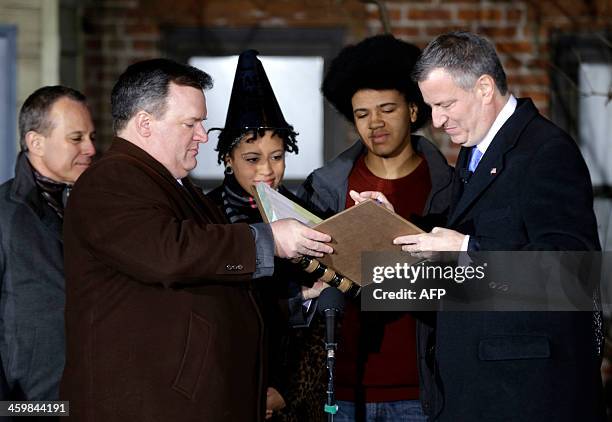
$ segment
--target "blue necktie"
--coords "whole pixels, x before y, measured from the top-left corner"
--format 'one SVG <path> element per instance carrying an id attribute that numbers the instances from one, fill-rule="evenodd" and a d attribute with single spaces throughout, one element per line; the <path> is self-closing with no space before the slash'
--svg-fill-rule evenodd
<path id="1" fill-rule="evenodd" d="M 483 154 L 477 147 L 473 147 L 473 148 L 470 160 L 468 167 L 469 172 L 474 172 L 480 161 L 483 155 Z"/>

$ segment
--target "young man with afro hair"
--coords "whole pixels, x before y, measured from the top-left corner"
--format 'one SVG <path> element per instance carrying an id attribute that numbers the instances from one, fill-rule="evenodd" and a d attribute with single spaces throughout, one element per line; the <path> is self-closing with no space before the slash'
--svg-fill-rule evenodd
<path id="1" fill-rule="evenodd" d="M 430 110 L 424 103 L 417 85 L 411 80 L 410 75 L 420 54 L 419 48 L 389 35 L 378 35 L 344 48 L 332 62 L 323 83 L 322 90 L 326 99 L 355 126 L 360 138 L 349 148 L 323 167 L 312 172 L 297 193 L 318 215 L 329 216 L 355 204 L 350 192 L 378 191 L 383 193 L 393 205 L 397 213 L 426 229 L 430 228 L 423 216 L 445 215 L 449 208 L 452 171 L 442 154 L 430 141 L 412 133 L 427 123 Z M 426 365 L 428 344 L 432 329 L 407 313 L 375 312 L 361 313 L 357 301 L 348 301 L 345 311 L 338 354 L 336 388 L 339 410 L 334 419 L 338 421 L 366 420 L 387 421 L 425 421 L 429 403 L 419 403 L 419 391 L 431 388 L 430 379 L 419 379 L 419 365 Z"/>

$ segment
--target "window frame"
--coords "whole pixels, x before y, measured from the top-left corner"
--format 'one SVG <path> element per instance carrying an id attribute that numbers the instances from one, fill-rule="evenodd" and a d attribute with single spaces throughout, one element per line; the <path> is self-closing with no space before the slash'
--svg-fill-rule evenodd
<path id="1" fill-rule="evenodd" d="M 195 27 L 163 27 L 160 50 L 164 56 L 187 64 L 191 57 L 206 56 L 221 56 L 238 55 L 246 49 L 254 49 L 264 56 L 321 56 L 324 61 L 324 75 L 327 70 L 330 62 L 344 46 L 345 30 L 341 28 L 208 28 Z M 327 101 L 323 101 L 323 161 L 327 162 L 351 145 L 347 142 L 348 124 L 331 106 Z M 198 180 L 206 190 L 218 185 L 219 180 Z M 302 180 L 285 180 L 284 184 L 291 188 L 296 187 Z"/>
<path id="2" fill-rule="evenodd" d="M 17 27 L 13 25 L 0 24 L 0 38 L 6 41 L 6 51 L 7 60 L 0 64 L 2 67 L 0 74 L 6 87 L 6 95 L 1 97 L 0 101 L 5 103 L 6 114 L 3 117 L 5 121 L 1 128 L 2 140 L 0 143 L 0 184 L 13 177 L 17 151 L 17 102 L 16 97 L 17 75 L 16 71 L 17 61 L 17 51 L 16 47 Z"/>

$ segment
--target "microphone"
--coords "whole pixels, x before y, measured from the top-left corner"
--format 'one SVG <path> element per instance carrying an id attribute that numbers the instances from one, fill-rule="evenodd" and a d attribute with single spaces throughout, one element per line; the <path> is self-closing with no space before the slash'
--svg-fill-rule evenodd
<path id="1" fill-rule="evenodd" d="M 334 287 L 330 287 L 323 290 L 320 295 L 318 304 L 320 313 L 325 317 L 326 330 L 325 339 L 325 348 L 327 352 L 326 361 L 326 366 L 328 370 L 328 379 L 326 395 L 327 399 L 324 407 L 324 411 L 327 415 L 328 422 L 333 422 L 333 418 L 338 410 L 338 406 L 335 400 L 334 387 L 335 352 L 337 347 L 336 334 L 336 323 L 343 311 L 344 305 L 344 297 L 341 291 Z"/>
<path id="2" fill-rule="evenodd" d="M 469 180 L 473 174 L 474 173 L 466 168 L 461 168 L 459 171 L 459 175 L 461 182 L 466 184 L 470 181 Z"/>
<path id="3" fill-rule="evenodd" d="M 336 288 L 331 287 L 323 290 L 320 295 L 319 300 L 319 311 L 325 318 L 326 332 L 325 341 L 326 351 L 331 349 L 335 350 L 337 346 L 336 337 L 336 323 L 343 311 L 344 307 L 344 297 L 341 291 Z"/>

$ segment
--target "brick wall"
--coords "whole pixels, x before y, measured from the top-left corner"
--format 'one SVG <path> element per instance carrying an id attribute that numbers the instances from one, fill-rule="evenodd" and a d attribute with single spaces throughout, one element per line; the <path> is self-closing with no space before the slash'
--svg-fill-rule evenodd
<path id="1" fill-rule="evenodd" d="M 178 26 L 229 27 L 296 27 L 305 28 L 328 27 L 342 27 L 347 29 L 347 42 L 353 42 L 370 35 L 383 32 L 377 6 L 356 0 L 177 0 L 171 2 L 164 0 L 99 0 L 90 4 L 84 11 L 85 51 L 85 91 L 90 98 L 101 140 L 106 144 L 110 138 L 109 100 L 111 87 L 119 73 L 131 62 L 159 56 L 160 28 L 166 25 Z M 574 31 L 610 28 L 612 20 L 612 7 L 609 0 L 517 0 L 511 1 L 445 0 L 386 1 L 392 34 L 423 47 L 433 36 L 449 30 L 466 29 L 486 34 L 494 41 L 508 75 L 510 88 L 517 96 L 531 96 L 544 115 L 549 113 L 549 77 L 551 70 L 548 60 L 550 35 L 555 31 Z M 449 156 L 453 156 L 453 150 L 442 144 Z"/>

